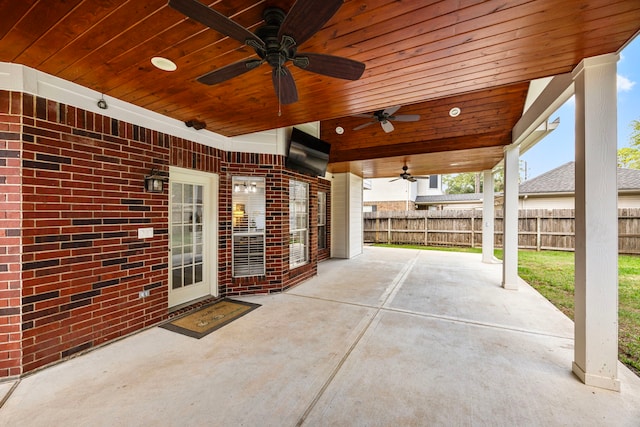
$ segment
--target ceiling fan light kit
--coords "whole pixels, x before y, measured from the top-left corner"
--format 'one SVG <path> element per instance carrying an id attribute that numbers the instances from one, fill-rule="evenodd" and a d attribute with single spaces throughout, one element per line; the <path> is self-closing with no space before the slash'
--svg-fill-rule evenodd
<path id="1" fill-rule="evenodd" d="M 291 72 L 286 66 L 289 61 L 297 67 L 310 72 L 341 79 L 358 80 L 364 72 L 365 64 L 348 58 L 316 53 L 298 53 L 296 48 L 311 37 L 329 21 L 342 5 L 343 0 L 297 0 L 287 14 L 279 8 L 269 7 L 263 13 L 264 25 L 256 30 L 255 34 L 225 16 L 196 0 L 169 0 L 169 6 L 198 22 L 206 26 L 253 48 L 260 59 L 243 60 L 214 70 L 197 78 L 200 83 L 211 85 L 225 81 L 250 71 L 265 63 L 272 67 L 272 82 L 280 104 L 292 104 L 298 100 L 297 88 Z"/>
<path id="2" fill-rule="evenodd" d="M 398 105 L 398 106 L 389 107 L 383 110 L 375 111 L 372 115 L 368 114 L 362 114 L 356 115 L 353 117 L 368 118 L 373 119 L 352 129 L 355 131 L 362 129 L 374 123 L 380 123 L 381 126 L 385 133 L 390 133 L 395 129 L 391 121 L 410 122 L 418 121 L 420 119 L 420 115 L 395 115 L 395 112 L 399 110 L 402 106 Z"/>

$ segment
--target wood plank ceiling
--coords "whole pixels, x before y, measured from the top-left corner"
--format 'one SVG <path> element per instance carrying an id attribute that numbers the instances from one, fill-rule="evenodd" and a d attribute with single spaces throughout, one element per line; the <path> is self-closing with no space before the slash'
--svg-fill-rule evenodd
<path id="1" fill-rule="evenodd" d="M 321 120 L 322 138 L 332 143 L 331 171 L 350 170 L 368 177 L 398 175 L 403 164 L 408 164 L 413 175 L 489 169 L 502 158 L 502 147 L 510 142 L 510 131 L 522 112 L 529 80 L 572 71 L 582 58 L 619 51 L 640 29 L 640 2 L 636 0 L 565 0 L 560 8 L 556 0 L 447 0 L 437 1 L 347 0 L 325 26 L 301 46 L 299 50 L 347 57 L 367 64 L 364 74 L 358 81 L 344 81 L 289 67 L 298 86 L 299 102 L 279 107 L 271 82 L 270 68 L 266 65 L 223 83 L 207 87 L 195 79 L 213 69 L 256 56 L 253 50 L 182 15 L 167 5 L 167 0 L 0 0 L 0 61 L 22 64 L 182 121 L 196 119 L 205 122 L 208 130 L 230 136 Z M 294 0 L 203 0 L 206 4 L 254 32 L 262 23 L 262 11 L 269 5 L 289 10 Z M 367 120 L 350 116 L 370 112 L 401 104 L 398 114 L 421 114 L 421 121 L 396 123 L 396 131 L 386 134 L 377 124 L 355 132 L 351 129 Z M 149 61 L 156 55 L 176 62 L 178 70 L 169 73 L 154 68 Z M 463 113 L 455 119 L 448 116 L 450 107 L 459 106 Z M 342 136 L 334 132 L 337 125 L 346 129 Z"/>

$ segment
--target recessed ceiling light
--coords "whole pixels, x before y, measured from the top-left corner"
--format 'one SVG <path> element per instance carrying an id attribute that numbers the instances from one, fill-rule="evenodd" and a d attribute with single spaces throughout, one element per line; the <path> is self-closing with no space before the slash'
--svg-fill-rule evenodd
<path id="1" fill-rule="evenodd" d="M 460 115 L 461 113 L 461 109 L 458 107 L 454 107 L 449 111 L 449 115 L 452 117 L 456 117 Z"/>
<path id="2" fill-rule="evenodd" d="M 177 65 L 172 61 L 166 58 L 160 57 L 154 57 L 151 59 L 151 63 L 156 67 L 161 70 L 166 71 L 174 71 L 177 69 Z"/>
<path id="3" fill-rule="evenodd" d="M 335 128 L 335 132 L 340 135 L 342 135 L 344 132 L 344 128 L 340 126 L 338 126 Z"/>

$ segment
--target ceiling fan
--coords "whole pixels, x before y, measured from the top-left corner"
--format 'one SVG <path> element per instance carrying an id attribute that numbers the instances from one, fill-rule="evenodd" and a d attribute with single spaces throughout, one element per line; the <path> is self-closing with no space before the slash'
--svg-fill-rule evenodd
<path id="1" fill-rule="evenodd" d="M 359 130 L 372 124 L 379 122 L 383 130 L 387 133 L 394 131 L 394 127 L 391 121 L 411 122 L 420 120 L 420 115 L 393 115 L 402 107 L 399 105 L 376 111 L 372 115 L 368 114 L 362 114 L 354 115 L 354 117 L 371 118 L 372 120 L 366 123 L 353 128 L 354 131 Z"/>
<path id="2" fill-rule="evenodd" d="M 419 179 L 430 179 L 427 177 L 413 177 L 410 173 L 406 172 L 408 171 L 408 166 L 404 165 L 402 168 L 403 172 L 399 174 L 399 178 L 392 179 L 388 182 L 393 182 L 400 179 L 406 180 L 410 182 L 415 182 Z"/>
<path id="3" fill-rule="evenodd" d="M 297 0 L 287 14 L 277 7 L 267 7 L 263 13 L 265 24 L 256 30 L 255 34 L 227 17 L 196 0 L 169 0 L 169 6 L 198 22 L 253 48 L 259 58 L 240 61 L 214 70 L 198 78 L 199 82 L 209 85 L 217 84 L 250 71 L 265 63 L 272 67 L 272 80 L 276 94 L 281 104 L 290 104 L 299 100 L 295 82 L 290 71 L 285 65 L 289 61 L 295 66 L 308 71 L 332 77 L 349 80 L 356 80 L 360 78 L 365 68 L 365 64 L 354 60 L 325 54 L 297 52 L 298 46 L 306 41 L 325 25 L 343 4 L 343 0 Z"/>

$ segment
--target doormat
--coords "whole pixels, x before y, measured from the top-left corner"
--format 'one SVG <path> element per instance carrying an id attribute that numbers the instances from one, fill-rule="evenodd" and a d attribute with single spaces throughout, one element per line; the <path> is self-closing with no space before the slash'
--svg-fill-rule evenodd
<path id="1" fill-rule="evenodd" d="M 252 303 L 228 299 L 223 299 L 213 304 L 201 308 L 196 311 L 173 320 L 160 326 L 165 329 L 176 332 L 195 338 L 199 339 L 257 308 L 261 305 Z"/>

